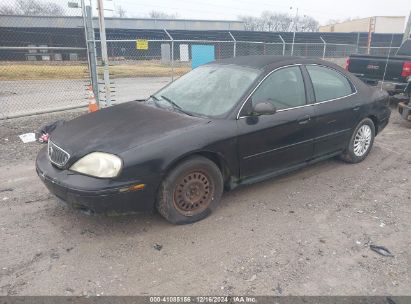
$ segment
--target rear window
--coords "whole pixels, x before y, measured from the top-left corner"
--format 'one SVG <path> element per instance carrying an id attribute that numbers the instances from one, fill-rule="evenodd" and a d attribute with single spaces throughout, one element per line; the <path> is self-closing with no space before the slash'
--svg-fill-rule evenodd
<path id="1" fill-rule="evenodd" d="M 318 102 L 339 98 L 349 95 L 353 93 L 353 88 L 347 78 L 338 72 L 332 69 L 326 67 L 311 65 L 306 66 L 309 73 L 314 89 L 316 100 Z"/>

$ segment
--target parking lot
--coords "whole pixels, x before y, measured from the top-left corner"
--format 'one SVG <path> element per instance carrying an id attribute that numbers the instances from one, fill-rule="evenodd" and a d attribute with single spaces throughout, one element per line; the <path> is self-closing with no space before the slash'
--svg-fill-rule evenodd
<path id="1" fill-rule="evenodd" d="M 391 122 L 377 138 L 369 157 L 361 164 L 349 165 L 335 158 L 287 175 L 225 193 L 220 207 L 209 217 L 198 223 L 182 226 L 173 226 L 158 215 L 135 215 L 116 217 L 92 216 L 78 212 L 59 204 L 48 192 L 35 173 L 34 162 L 37 151 L 43 146 L 38 143 L 23 144 L 17 135 L 36 130 L 44 123 L 60 119 L 69 119 L 83 114 L 85 110 L 80 110 L 0 121 L 0 244 L 0 295 L 120 295 L 175 294 L 176 290 L 182 295 L 204 294 L 300 295 L 411 295 L 410 211 L 411 195 L 411 125 L 401 120 L 393 107 Z M 381 256 L 369 249 L 370 244 L 385 246 L 393 253 L 394 257 Z"/>

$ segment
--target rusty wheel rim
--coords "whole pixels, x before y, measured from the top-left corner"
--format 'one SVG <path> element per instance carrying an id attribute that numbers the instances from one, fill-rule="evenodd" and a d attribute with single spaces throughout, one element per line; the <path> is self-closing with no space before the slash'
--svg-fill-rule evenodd
<path id="1" fill-rule="evenodd" d="M 214 186 L 210 178 L 203 172 L 195 171 L 187 174 L 180 178 L 176 184 L 174 191 L 173 200 L 174 205 L 178 211 L 184 215 L 192 215 L 197 214 L 205 210 L 210 204 L 213 198 L 214 192 Z"/>

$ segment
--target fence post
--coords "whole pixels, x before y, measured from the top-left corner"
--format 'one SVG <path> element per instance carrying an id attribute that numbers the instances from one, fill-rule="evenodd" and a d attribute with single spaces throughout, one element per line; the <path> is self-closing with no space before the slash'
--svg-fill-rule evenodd
<path id="1" fill-rule="evenodd" d="M 102 60 L 104 72 L 103 71 L 104 79 L 104 83 L 105 91 L 104 89 L 105 97 L 105 105 L 107 106 L 111 106 L 111 93 L 109 73 L 109 67 L 107 49 L 106 33 L 105 28 L 104 11 L 103 0 L 98 0 L 98 15 L 100 35 L 101 51 Z"/>
<path id="2" fill-rule="evenodd" d="M 326 50 L 326 43 L 324 39 L 320 36 L 321 41 L 322 39 L 323 45 L 323 53 L 322 58 L 324 59 L 325 58 Z"/>
<path id="3" fill-rule="evenodd" d="M 174 80 L 174 40 L 172 40 L 171 45 L 171 61 L 172 77 L 172 83 Z"/>
<path id="4" fill-rule="evenodd" d="M 295 38 L 295 34 L 296 34 L 294 30 L 293 35 L 292 43 L 291 52 L 291 56 L 293 56 L 294 52 L 294 46 Z"/>
<path id="5" fill-rule="evenodd" d="M 170 53 L 171 59 L 170 63 L 171 67 L 171 74 L 172 72 L 171 79 L 172 83 L 174 80 L 174 40 L 172 36 L 170 35 L 166 29 L 163 29 L 165 33 L 166 33 L 169 38 L 171 42 L 171 48 Z"/>
<path id="6" fill-rule="evenodd" d="M 281 35 L 278 35 L 282 42 L 283 46 L 282 51 L 282 55 L 285 56 L 285 42 Z"/>
<path id="7" fill-rule="evenodd" d="M 92 10 L 90 6 L 85 6 L 85 18 L 86 36 L 86 40 L 88 55 L 88 60 L 93 91 L 98 106 L 100 107 L 99 100 L 99 93 L 98 80 L 97 65 L 95 41 L 94 31 L 92 23 Z M 82 5 L 85 3 L 82 1 Z"/>
<path id="8" fill-rule="evenodd" d="M 410 38 L 411 28 L 411 9 L 409 15 L 408 19 L 404 32 L 402 40 L 402 42 L 404 42 L 408 39 Z"/>
<path id="9" fill-rule="evenodd" d="M 233 35 L 232 35 L 230 31 L 227 33 L 229 33 L 234 42 L 233 45 L 233 57 L 236 57 L 236 40 Z"/>
<path id="10" fill-rule="evenodd" d="M 360 32 L 358 32 L 357 35 L 356 50 L 357 55 L 359 52 L 359 46 L 360 36 Z"/>

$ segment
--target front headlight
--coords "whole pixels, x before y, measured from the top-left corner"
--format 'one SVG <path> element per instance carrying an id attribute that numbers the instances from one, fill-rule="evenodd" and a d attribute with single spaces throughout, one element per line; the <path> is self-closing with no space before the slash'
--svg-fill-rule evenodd
<path id="1" fill-rule="evenodd" d="M 85 156 L 80 159 L 70 167 L 70 170 L 89 175 L 104 178 L 108 178 L 117 176 L 121 169 L 122 165 L 122 161 L 118 156 L 111 154 L 100 152 L 93 152 Z"/>

